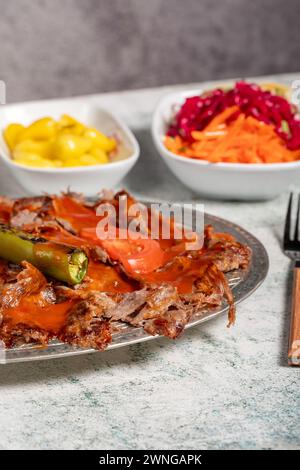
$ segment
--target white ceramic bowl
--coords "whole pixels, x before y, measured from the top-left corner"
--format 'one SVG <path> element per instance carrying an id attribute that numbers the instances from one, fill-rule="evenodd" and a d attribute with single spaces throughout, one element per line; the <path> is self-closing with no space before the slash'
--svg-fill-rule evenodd
<path id="1" fill-rule="evenodd" d="M 135 164 L 139 156 L 139 145 L 129 128 L 112 114 L 96 105 L 89 103 L 89 101 L 76 98 L 72 99 L 48 100 L 0 106 L 0 156 L 3 164 L 9 167 L 12 173 L 27 193 L 32 194 L 39 194 L 43 192 L 54 193 L 68 189 L 83 193 L 88 196 L 94 195 L 103 188 L 115 188 Z M 2 132 L 7 125 L 13 122 L 29 125 L 33 121 L 42 117 L 49 116 L 58 119 L 63 114 L 69 114 L 85 124 L 98 129 L 106 134 L 115 136 L 119 140 L 115 161 L 103 165 L 63 168 L 33 168 L 17 164 L 11 159 L 9 151 L 3 139 Z"/>
<path id="2" fill-rule="evenodd" d="M 274 198 L 293 184 L 300 182 L 300 161 L 288 163 L 272 164 L 242 164 L 220 163 L 213 164 L 208 162 L 190 159 L 178 156 L 168 150 L 164 145 L 163 140 L 169 124 L 176 111 L 183 103 L 187 97 L 198 95 L 205 90 L 195 89 L 184 92 L 176 92 L 168 95 L 160 101 L 154 113 L 152 123 L 152 135 L 156 148 L 172 172 L 176 175 L 179 180 L 193 191 L 201 195 L 224 200 L 266 200 Z"/>

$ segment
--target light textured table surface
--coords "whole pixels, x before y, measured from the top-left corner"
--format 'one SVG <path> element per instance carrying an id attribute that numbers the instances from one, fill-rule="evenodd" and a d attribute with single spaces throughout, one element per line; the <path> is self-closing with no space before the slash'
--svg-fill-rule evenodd
<path id="1" fill-rule="evenodd" d="M 250 231 L 264 243 L 270 256 L 270 272 L 263 286 L 239 306 L 236 327 L 226 329 L 226 317 L 221 317 L 189 330 L 176 342 L 163 338 L 118 350 L 64 359 L 0 366 L 0 448 L 67 449 L 155 449 L 212 448 L 219 449 L 236 448 L 300 448 L 300 392 L 299 369 L 287 367 L 286 362 L 291 287 L 290 262 L 281 252 L 280 241 L 287 198 L 286 193 L 274 201 L 261 203 L 218 202 L 202 200 L 208 212 L 232 220 Z M 135 132 L 141 147 L 141 158 L 123 185 L 136 195 L 179 201 L 201 201 L 178 182 L 160 160 L 153 147 L 149 129 L 151 114 L 159 98 L 172 88 L 157 89 L 92 96 L 86 98 L 108 107 L 126 120 Z M 0 179 L 0 192 L 14 196 L 23 192 L 1 166 Z"/>

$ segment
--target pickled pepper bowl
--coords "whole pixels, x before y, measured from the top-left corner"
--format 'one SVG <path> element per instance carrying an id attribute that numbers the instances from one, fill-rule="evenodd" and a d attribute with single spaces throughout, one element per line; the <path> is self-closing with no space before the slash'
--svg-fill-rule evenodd
<path id="1" fill-rule="evenodd" d="M 153 115 L 152 124 L 152 137 L 157 150 L 174 175 L 186 186 L 194 192 L 200 195 L 223 200 L 233 200 L 256 201 L 272 199 L 288 189 L 293 184 L 299 184 L 300 178 L 300 161 L 285 163 L 259 164 L 213 163 L 179 156 L 173 153 L 166 148 L 163 141 L 170 122 L 174 115 L 186 98 L 204 93 L 205 89 L 195 89 L 187 91 L 172 93 L 166 96 L 159 102 Z"/>
<path id="2" fill-rule="evenodd" d="M 86 100 L 74 98 L 73 99 L 47 100 L 0 106 L 0 157 L 2 164 L 9 168 L 12 174 L 28 194 L 36 195 L 44 192 L 55 193 L 69 189 L 93 197 L 102 187 L 115 188 L 132 168 L 138 160 L 140 151 L 138 142 L 129 128 L 122 121 L 106 110 Z M 26 166 L 15 162 L 11 159 L 10 152 L 3 138 L 3 131 L 10 123 L 17 122 L 27 126 L 33 121 L 49 115 L 57 120 L 62 114 L 69 114 L 90 127 L 94 127 L 108 135 L 113 135 L 118 142 L 114 161 L 104 164 L 77 167 L 55 168 L 39 168 Z"/>

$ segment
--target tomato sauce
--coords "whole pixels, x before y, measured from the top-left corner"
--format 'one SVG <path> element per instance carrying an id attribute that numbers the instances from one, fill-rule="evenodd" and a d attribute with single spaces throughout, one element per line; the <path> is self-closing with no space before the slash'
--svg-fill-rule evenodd
<path id="1" fill-rule="evenodd" d="M 102 292 L 113 293 L 123 293 L 130 292 L 134 291 L 137 287 L 136 282 L 132 280 L 127 279 L 118 272 L 117 269 L 111 266 L 103 264 L 104 263 L 91 261 L 90 259 L 87 275 L 90 281 L 90 282 L 85 289 L 90 290 L 94 290 Z"/>
<path id="2" fill-rule="evenodd" d="M 40 305 L 36 298 L 40 297 L 31 295 L 27 297 L 22 298 L 17 307 L 8 308 L 4 309 L 4 317 L 6 321 L 8 321 L 11 326 L 15 326 L 19 324 L 23 324 L 29 327 L 38 328 L 57 334 L 65 324 L 67 319 L 69 310 L 75 304 L 74 300 L 70 300 L 56 304 Z"/>

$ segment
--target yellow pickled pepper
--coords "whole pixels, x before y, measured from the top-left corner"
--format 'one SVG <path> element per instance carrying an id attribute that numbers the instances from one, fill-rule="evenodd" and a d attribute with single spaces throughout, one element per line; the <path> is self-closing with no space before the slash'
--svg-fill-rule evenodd
<path id="1" fill-rule="evenodd" d="M 34 122 L 25 129 L 20 136 L 22 140 L 32 139 L 35 140 L 48 140 L 56 136 L 57 129 L 57 125 L 54 119 L 49 117 L 45 117 L 38 120 Z"/>
<path id="2" fill-rule="evenodd" d="M 9 125 L 4 129 L 3 134 L 5 141 L 10 151 L 12 151 L 18 141 L 18 138 L 25 128 L 22 124 L 13 123 Z"/>
<path id="3" fill-rule="evenodd" d="M 94 128 L 86 128 L 86 129 L 83 135 L 88 138 L 92 140 L 94 146 L 99 148 L 107 152 L 110 152 L 115 149 L 116 145 L 116 142 L 112 139 L 108 137 L 104 134 Z"/>
<path id="4" fill-rule="evenodd" d="M 73 159 L 78 157 L 88 152 L 92 145 L 91 141 L 81 136 L 70 134 L 60 134 L 57 138 L 54 144 L 53 149 L 53 156 L 56 158 L 60 158 L 63 162 L 67 162 L 69 159 Z"/>
<path id="5" fill-rule="evenodd" d="M 82 166 L 104 164 L 109 162 L 108 154 L 117 146 L 115 140 L 108 137 L 96 129 L 87 127 L 69 115 L 65 114 L 57 121 L 49 117 L 42 118 L 34 122 L 27 127 L 20 124 L 11 124 L 4 130 L 3 135 L 15 161 L 24 165 L 40 167 Z"/>

